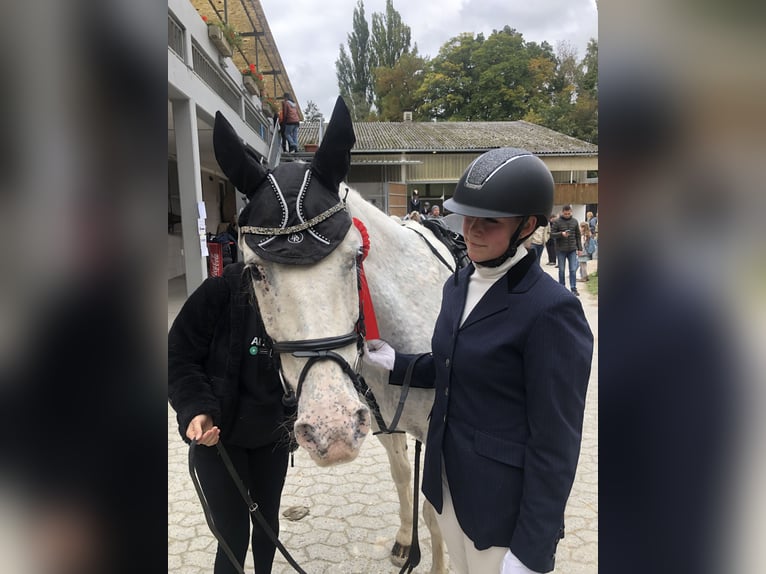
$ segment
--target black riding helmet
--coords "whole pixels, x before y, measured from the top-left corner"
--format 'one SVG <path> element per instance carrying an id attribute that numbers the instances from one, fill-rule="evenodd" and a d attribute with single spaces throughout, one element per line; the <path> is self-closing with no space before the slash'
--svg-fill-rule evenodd
<path id="1" fill-rule="evenodd" d="M 536 227 L 546 225 L 553 207 L 554 185 L 552 174 L 543 161 L 526 150 L 515 148 L 498 148 L 485 153 L 480 156 L 470 164 L 457 184 L 453 197 L 444 202 L 444 208 L 460 215 L 485 218 L 506 217 L 523 217 L 522 221 L 513 235 L 506 253 L 496 260 L 480 263 L 484 265 L 496 266 L 515 254 L 517 246 L 526 238 L 519 238 L 520 231 L 529 217 L 536 217 Z"/>

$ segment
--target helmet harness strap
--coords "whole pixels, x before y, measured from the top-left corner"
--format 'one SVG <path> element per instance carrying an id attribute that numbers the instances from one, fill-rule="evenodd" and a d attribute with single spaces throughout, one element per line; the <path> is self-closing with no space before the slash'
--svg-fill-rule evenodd
<path id="1" fill-rule="evenodd" d="M 504 263 L 508 259 L 512 257 L 516 254 L 517 248 L 521 241 L 517 244 L 520 235 L 530 216 L 527 215 L 522 217 L 521 221 L 512 235 L 509 241 L 508 249 L 503 254 L 496 258 L 486 261 L 476 263 L 485 267 L 497 267 Z M 526 239 L 529 236 L 522 238 L 522 241 Z"/>

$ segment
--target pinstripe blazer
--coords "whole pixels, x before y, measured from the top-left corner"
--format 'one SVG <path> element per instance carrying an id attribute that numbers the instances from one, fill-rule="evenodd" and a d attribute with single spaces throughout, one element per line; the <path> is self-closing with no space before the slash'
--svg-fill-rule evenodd
<path id="1" fill-rule="evenodd" d="M 435 397 L 428 430 L 422 486 L 424 494 L 440 513 L 443 507 L 442 464 L 446 473 L 457 518 L 463 530 L 479 550 L 492 546 L 509 547 L 530 569 L 544 573 L 553 569 L 556 545 L 563 534 L 563 514 L 574 478 L 580 447 L 583 415 L 594 340 L 578 299 L 541 270 L 531 252 L 491 287 L 460 326 L 472 264 L 460 272 L 457 286 L 451 278 L 444 286 L 442 307 L 433 333 L 431 358 L 419 362 L 412 381 L 413 386 L 435 386 Z M 400 385 L 411 355 L 398 354 L 389 382 Z"/>

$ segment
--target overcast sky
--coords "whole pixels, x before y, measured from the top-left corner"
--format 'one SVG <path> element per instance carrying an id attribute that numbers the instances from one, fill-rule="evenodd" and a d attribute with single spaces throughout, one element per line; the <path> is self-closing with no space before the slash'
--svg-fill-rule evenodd
<path id="1" fill-rule="evenodd" d="M 394 0 L 394 8 L 399 12 L 404 23 L 411 28 L 412 44 L 416 43 L 421 56 L 435 57 L 443 43 L 463 32 L 484 33 L 486 38 L 494 29 L 502 29 L 506 24 L 521 33 L 526 41 L 548 41 L 555 50 L 559 41 L 568 41 L 576 48 L 579 58 L 583 58 L 589 38 L 597 38 L 597 13 L 595 0 L 539 0 L 533 3 L 526 0 Z M 347 36 L 352 30 L 352 19 L 357 0 L 261 0 L 270 27 L 300 105 L 304 110 L 309 100 L 314 100 L 328 121 L 338 93 L 335 65 L 341 43 L 347 48 Z M 385 0 L 364 0 L 365 17 L 370 26 L 373 12 L 385 13 Z"/>

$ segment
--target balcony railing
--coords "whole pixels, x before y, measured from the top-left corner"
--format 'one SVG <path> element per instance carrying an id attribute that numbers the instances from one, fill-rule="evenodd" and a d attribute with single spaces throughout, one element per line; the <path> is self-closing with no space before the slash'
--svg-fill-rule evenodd
<path id="1" fill-rule="evenodd" d="M 172 51 L 194 71 L 198 77 L 232 109 L 236 115 L 243 115 L 243 119 L 264 142 L 270 143 L 273 131 L 270 121 L 252 101 L 250 96 L 245 94 L 242 87 L 238 85 L 221 67 L 218 61 L 218 54 L 209 55 L 204 46 L 207 41 L 207 34 L 204 39 L 191 38 L 191 63 L 186 56 L 186 40 L 185 35 L 191 33 L 174 14 L 168 11 L 168 47 Z"/>
<path id="2" fill-rule="evenodd" d="M 183 60 L 185 60 L 184 29 L 180 22 L 170 13 L 168 15 L 168 46 Z"/>

